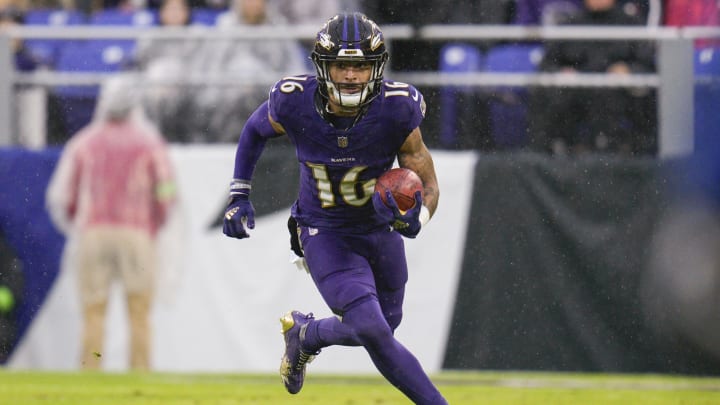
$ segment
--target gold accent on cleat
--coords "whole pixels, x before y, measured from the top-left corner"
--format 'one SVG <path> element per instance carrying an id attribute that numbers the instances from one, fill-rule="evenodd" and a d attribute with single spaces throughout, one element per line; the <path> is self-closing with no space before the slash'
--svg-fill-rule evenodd
<path id="1" fill-rule="evenodd" d="M 292 311 L 288 312 L 284 315 L 284 316 L 280 318 L 280 321 L 282 326 L 281 331 L 282 334 L 284 334 L 288 331 L 293 327 L 295 323 L 294 319 L 292 315 Z"/>
<path id="2" fill-rule="evenodd" d="M 286 382 L 288 381 L 288 377 L 291 369 L 289 359 L 286 357 L 284 355 L 281 361 L 281 365 L 279 370 L 283 381 Z"/>

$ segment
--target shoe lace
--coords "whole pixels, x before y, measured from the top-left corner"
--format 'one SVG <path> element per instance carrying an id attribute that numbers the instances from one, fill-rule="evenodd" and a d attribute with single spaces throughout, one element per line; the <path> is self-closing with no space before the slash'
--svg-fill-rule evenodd
<path id="1" fill-rule="evenodd" d="M 302 370 L 305 366 L 305 365 L 313 360 L 315 356 L 311 354 L 306 353 L 301 350 L 298 358 L 298 362 L 296 368 L 297 371 Z"/>

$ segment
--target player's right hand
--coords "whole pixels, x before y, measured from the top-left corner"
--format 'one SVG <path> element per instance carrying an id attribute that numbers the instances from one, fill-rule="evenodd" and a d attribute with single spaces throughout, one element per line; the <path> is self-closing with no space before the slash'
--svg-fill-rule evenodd
<path id="1" fill-rule="evenodd" d="M 380 196 L 380 192 L 375 192 L 372 198 L 373 205 L 377 214 L 382 218 L 387 221 L 390 226 L 396 231 L 408 238 L 415 238 L 421 230 L 420 214 L 422 207 L 422 194 L 419 190 L 414 194 L 415 201 L 415 205 L 407 211 L 403 211 L 399 209 L 395 200 L 390 191 L 386 189 L 386 199 L 387 203 L 383 202 Z"/>
<path id="2" fill-rule="evenodd" d="M 249 237 L 246 227 L 253 230 L 255 225 L 254 217 L 255 211 L 253 206 L 249 199 L 248 195 L 241 194 L 233 197 L 226 209 L 223 221 L 223 233 L 230 237 L 241 239 Z"/>

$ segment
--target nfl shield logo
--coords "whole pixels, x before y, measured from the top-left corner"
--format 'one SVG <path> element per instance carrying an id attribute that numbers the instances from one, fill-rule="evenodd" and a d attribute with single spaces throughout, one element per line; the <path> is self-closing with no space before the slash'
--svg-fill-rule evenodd
<path id="1" fill-rule="evenodd" d="M 337 138 L 338 146 L 341 148 L 346 148 L 348 145 L 348 137 L 344 136 L 341 136 Z"/>

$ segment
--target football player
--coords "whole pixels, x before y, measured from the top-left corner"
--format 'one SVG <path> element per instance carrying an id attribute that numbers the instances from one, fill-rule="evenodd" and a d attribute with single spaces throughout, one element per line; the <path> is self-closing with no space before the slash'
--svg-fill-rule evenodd
<path id="1" fill-rule="evenodd" d="M 419 126 L 426 110 L 422 94 L 409 84 L 383 79 L 383 73 L 388 57 L 382 32 L 375 23 L 359 12 L 335 15 L 318 32 L 311 56 L 317 74 L 283 78 L 271 88 L 268 99 L 249 118 L 239 138 L 229 202 L 224 219 L 223 233 L 241 239 L 249 236 L 247 229 L 254 229 L 254 209 L 250 201 L 252 174 L 267 139 L 287 135 L 295 147 L 300 169 L 299 194 L 291 210 L 291 226 L 298 235 L 293 251 L 303 256 L 316 287 L 329 307 L 338 316 L 321 319 L 292 310 L 281 319 L 286 349 L 279 369 L 287 391 L 294 395 L 302 389 L 307 363 L 325 347 L 334 345 L 363 346 L 384 377 L 417 404 L 447 404 L 445 400 L 424 371 L 415 356 L 393 336 L 400 322 L 408 272 L 402 237 L 415 238 L 434 213 L 438 204 L 439 190 L 432 157 L 424 143 Z M 399 210 L 391 194 L 387 192 L 388 206 L 374 190 L 376 178 L 392 167 L 396 158 L 400 166 L 414 170 L 424 182 L 424 197 L 417 191 L 414 206 L 406 211 Z"/>

